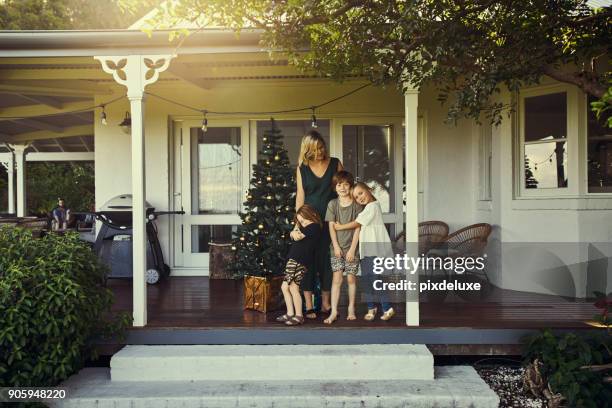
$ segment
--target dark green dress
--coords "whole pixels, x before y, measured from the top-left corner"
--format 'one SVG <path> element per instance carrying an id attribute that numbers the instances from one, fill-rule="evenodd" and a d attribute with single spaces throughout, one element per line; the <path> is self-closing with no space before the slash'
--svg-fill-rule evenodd
<path id="1" fill-rule="evenodd" d="M 332 177 L 337 172 L 339 160 L 332 157 L 327 169 L 322 177 L 317 177 L 307 165 L 303 164 L 300 167 L 300 173 L 305 196 L 304 202 L 314 207 L 320 216 L 324 224 L 321 239 L 315 249 L 313 264 L 307 266 L 308 269 L 302 282 L 302 289 L 306 291 L 313 291 L 316 286 L 316 278 L 318 275 L 320 286 L 322 291 L 331 291 L 332 276 L 329 247 L 331 241 L 328 226 L 324 221 L 328 203 L 333 199 L 337 197 L 335 189 L 332 185 Z"/>

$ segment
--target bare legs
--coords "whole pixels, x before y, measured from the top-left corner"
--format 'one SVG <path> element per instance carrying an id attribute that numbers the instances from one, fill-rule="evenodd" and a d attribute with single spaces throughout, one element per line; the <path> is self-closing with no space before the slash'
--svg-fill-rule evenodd
<path id="1" fill-rule="evenodd" d="M 294 282 L 288 285 L 285 280 L 282 284 L 281 288 L 286 305 L 287 311 L 287 316 L 296 316 L 303 317 L 302 308 L 302 300 L 300 291 L 300 287 Z"/>
<path id="2" fill-rule="evenodd" d="M 347 320 L 356 320 L 355 310 L 356 290 L 357 277 L 352 274 L 347 274 L 348 291 L 349 303 L 348 307 Z"/>
<path id="3" fill-rule="evenodd" d="M 293 306 L 295 310 L 295 316 L 301 317 L 303 316 L 302 307 L 302 299 L 300 291 L 300 287 L 294 282 L 293 282 L 289 285 L 289 289 L 290 295 L 293 301 Z"/>
<path id="4" fill-rule="evenodd" d="M 287 315 L 292 317 L 295 313 L 295 311 L 292 297 L 290 292 L 289 285 L 286 281 L 283 281 L 281 288 L 286 306 L 287 310 Z"/>
<path id="5" fill-rule="evenodd" d="M 343 279 L 343 274 L 342 270 L 337 272 L 333 272 L 333 276 L 331 292 L 331 310 L 330 316 L 324 320 L 324 323 L 329 324 L 333 323 L 337 319 L 339 298 L 340 296 L 340 292 Z M 325 293 L 330 293 L 330 292 L 322 292 Z"/>

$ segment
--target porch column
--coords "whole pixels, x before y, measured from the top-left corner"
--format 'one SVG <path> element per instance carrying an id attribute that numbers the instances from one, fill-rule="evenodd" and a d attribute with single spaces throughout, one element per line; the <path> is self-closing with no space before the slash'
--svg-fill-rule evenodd
<path id="1" fill-rule="evenodd" d="M 410 257 L 418 257 L 418 211 L 418 126 L 418 116 L 417 112 L 418 104 L 418 90 L 409 88 L 405 92 L 405 164 L 406 196 L 406 217 L 405 224 L 406 254 Z M 419 326 L 420 317 L 419 314 L 419 293 L 418 288 L 419 280 L 418 271 L 412 275 L 408 272 L 407 281 L 416 283 L 416 290 L 407 290 L 406 307 L 406 324 L 409 326 Z"/>
<path id="2" fill-rule="evenodd" d="M 131 55 L 129 56 L 119 56 L 93 57 L 100 61 L 105 72 L 112 74 L 116 82 L 127 87 L 127 96 L 130 101 L 131 115 L 132 204 L 133 232 L 132 240 L 133 250 L 133 326 L 142 327 L 147 324 L 146 250 L 146 212 L 145 205 L 146 193 L 144 119 L 145 96 L 144 92 L 146 85 L 156 82 L 159 74 L 168 68 L 172 56 L 168 55 Z"/>
<path id="3" fill-rule="evenodd" d="M 13 154 L 14 153 L 10 152 L 5 155 L 7 155 L 6 160 L 1 163 L 7 170 L 8 178 L 8 213 L 13 214 L 15 213 L 15 185 L 14 181 L 15 163 Z"/>
<path id="4" fill-rule="evenodd" d="M 25 151 L 30 144 L 9 144 L 10 148 L 13 150 L 16 170 L 17 171 L 16 184 L 17 205 L 16 214 L 18 217 L 22 217 L 26 216 L 26 186 L 25 182 L 26 178 L 26 168 Z M 11 180 L 10 175 L 9 171 L 9 180 Z M 10 194 L 9 199 L 10 201 Z"/>

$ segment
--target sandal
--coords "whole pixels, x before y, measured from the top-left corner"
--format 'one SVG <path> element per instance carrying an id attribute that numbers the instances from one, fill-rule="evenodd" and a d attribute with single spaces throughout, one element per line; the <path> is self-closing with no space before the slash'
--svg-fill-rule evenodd
<path id="1" fill-rule="evenodd" d="M 376 307 L 372 309 L 368 309 L 368 311 L 366 315 L 364 316 L 364 320 L 370 321 L 374 320 L 375 316 L 377 312 L 377 308 Z"/>
<path id="2" fill-rule="evenodd" d="M 300 325 L 304 323 L 304 317 L 302 316 L 291 316 L 290 319 L 285 322 L 286 325 L 291 326 Z"/>
<path id="3" fill-rule="evenodd" d="M 280 316 L 279 316 L 275 319 L 277 323 L 278 322 L 283 323 L 289 320 L 292 316 L 291 316 L 286 313 Z"/>
<path id="4" fill-rule="evenodd" d="M 315 310 L 313 309 L 307 309 L 305 313 L 305 317 L 312 320 L 317 318 L 317 315 Z"/>
<path id="5" fill-rule="evenodd" d="M 384 312 L 380 319 L 384 321 L 386 321 L 392 318 L 395 314 L 395 312 L 393 308 L 389 308 L 388 310 Z"/>

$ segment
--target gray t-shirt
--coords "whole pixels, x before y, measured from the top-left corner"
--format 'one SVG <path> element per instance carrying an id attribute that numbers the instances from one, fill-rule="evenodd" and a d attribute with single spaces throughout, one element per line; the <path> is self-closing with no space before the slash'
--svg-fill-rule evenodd
<path id="1" fill-rule="evenodd" d="M 354 221 L 359 213 L 363 210 L 363 207 L 354 200 L 351 205 L 344 207 L 340 204 L 339 199 L 333 199 L 328 204 L 325 217 L 325 221 L 330 222 L 337 222 L 344 224 Z M 348 229 L 350 230 L 336 231 L 336 232 L 340 248 L 344 251 L 348 251 L 349 250 L 353 239 L 354 229 Z M 333 243 L 330 247 L 333 255 Z M 358 247 L 355 254 L 358 258 Z"/>

